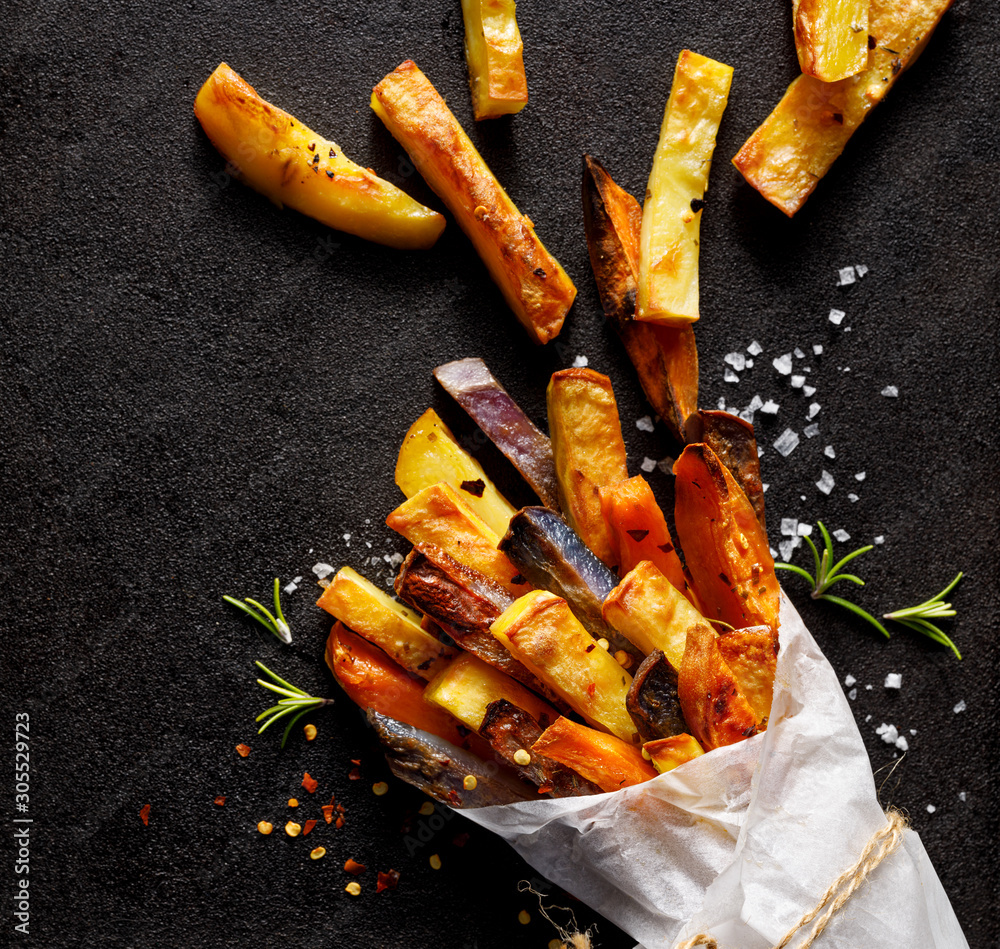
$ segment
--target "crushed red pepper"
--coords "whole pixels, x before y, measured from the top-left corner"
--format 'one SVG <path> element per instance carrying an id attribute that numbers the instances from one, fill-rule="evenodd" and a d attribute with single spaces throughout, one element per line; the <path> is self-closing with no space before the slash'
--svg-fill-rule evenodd
<path id="1" fill-rule="evenodd" d="M 398 885 L 400 874 L 398 871 L 391 869 L 385 872 L 380 871 L 378 872 L 376 892 L 379 893 L 386 889 L 395 889 Z"/>
<path id="2" fill-rule="evenodd" d="M 356 876 L 366 871 L 366 866 L 356 861 L 352 858 L 348 858 L 344 865 L 344 870 L 349 873 Z"/>
<path id="3" fill-rule="evenodd" d="M 301 785 L 304 788 L 310 793 L 315 793 L 318 786 L 318 781 L 310 776 L 309 772 L 305 772 L 302 780 Z"/>
<path id="4" fill-rule="evenodd" d="M 359 767 L 355 767 L 349 772 L 348 776 L 349 780 L 355 781 L 356 780 L 360 780 L 361 776 L 361 772 Z"/>
<path id="5" fill-rule="evenodd" d="M 248 756 L 251 750 L 250 746 L 240 743 L 235 746 L 236 750 L 240 756 L 244 758 Z"/>
<path id="6" fill-rule="evenodd" d="M 329 824 L 333 822 L 334 804 L 329 804 L 321 807 L 322 812 L 326 823 Z"/>
<path id="7" fill-rule="evenodd" d="M 221 795 L 214 797 L 214 804 L 221 807 L 225 805 L 226 800 L 226 796 Z"/>
<path id="8" fill-rule="evenodd" d="M 151 807 L 148 803 L 141 808 L 139 813 L 140 817 L 144 824 L 144 825 L 148 826 Z"/>
<path id="9" fill-rule="evenodd" d="M 318 822 L 316 819 L 310 819 L 305 821 L 302 831 L 302 835 L 304 836 L 310 833 L 314 829 Z"/>

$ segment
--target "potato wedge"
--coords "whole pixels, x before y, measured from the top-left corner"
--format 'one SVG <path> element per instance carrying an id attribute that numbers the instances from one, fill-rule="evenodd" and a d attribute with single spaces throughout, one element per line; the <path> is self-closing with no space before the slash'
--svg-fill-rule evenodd
<path id="1" fill-rule="evenodd" d="M 756 734 L 758 727 L 758 719 L 754 711 L 740 691 L 731 670 L 721 655 L 714 632 L 706 626 L 696 625 L 690 629 L 684 656 L 678 678 L 678 694 L 684 715 L 692 734 L 706 750 L 729 745 Z"/>
<path id="2" fill-rule="evenodd" d="M 412 677 L 377 647 L 349 630 L 339 620 L 334 625 L 326 643 L 325 660 L 335 678 L 347 694 L 360 708 L 370 709 L 431 733 L 460 746 L 466 743 L 465 737 L 459 730 L 459 723 L 451 715 L 425 700 L 423 684 Z"/>
<path id="3" fill-rule="evenodd" d="M 643 561 L 650 561 L 680 592 L 685 592 L 687 584 L 666 520 L 646 480 L 640 475 L 624 481 L 601 487 L 600 492 L 602 513 L 609 527 L 613 550 L 616 556 L 615 563 L 621 575 L 627 574 Z"/>
<path id="4" fill-rule="evenodd" d="M 649 755 L 653 765 L 658 773 L 665 773 L 674 769 L 686 762 L 704 754 L 704 750 L 695 738 L 687 733 L 676 735 L 644 743 L 643 750 Z"/>
<path id="5" fill-rule="evenodd" d="M 533 591 L 515 602 L 491 625 L 492 632 L 524 665 L 558 694 L 575 711 L 590 723 L 627 741 L 638 741 L 636 729 L 626 709 L 625 701 L 632 680 L 615 659 L 595 641 L 575 617 L 565 600 L 544 591 Z"/>
<path id="6" fill-rule="evenodd" d="M 649 561 L 643 561 L 627 574 L 607 598 L 603 606 L 603 614 L 606 621 L 636 646 L 645 656 L 661 649 L 667 660 L 676 671 L 680 670 L 689 629 L 696 625 L 709 626 L 704 618 L 682 593 Z"/>
<path id="7" fill-rule="evenodd" d="M 432 679 L 446 665 L 456 653 L 420 627 L 420 616 L 408 607 L 394 600 L 351 568 L 343 566 L 317 602 L 317 604 L 358 634 L 381 648 L 402 667 L 426 680 Z"/>
<path id="8" fill-rule="evenodd" d="M 558 334 L 577 291 L 569 277 L 540 241 L 529 218 L 520 213 L 479 154 L 435 88 L 412 61 L 404 62 L 374 87 L 370 105 L 392 135 L 400 142 L 423 177 L 446 205 L 473 244 L 513 312 L 535 342 L 543 345 Z"/>
<path id="9" fill-rule="evenodd" d="M 790 218 L 801 208 L 873 107 L 880 103 L 902 72 L 914 62 L 953 0 L 871 0 L 868 31 L 875 45 L 870 51 L 865 71 L 831 84 L 804 74 L 791 83 L 778 105 L 732 160 L 747 182 Z"/>
<path id="10" fill-rule="evenodd" d="M 485 522 L 474 513 L 454 488 L 442 482 L 420 490 L 387 517 L 386 524 L 415 545 L 436 545 L 455 560 L 497 582 L 515 597 L 522 595 L 530 588 L 504 554 L 496 548 L 500 538 Z"/>
<path id="11" fill-rule="evenodd" d="M 610 378 L 586 368 L 570 368 L 553 373 L 547 391 L 548 418 L 561 506 L 566 520 L 590 549 L 606 564 L 612 565 L 615 560 L 610 533 L 601 510 L 600 487 L 628 479 L 626 451 L 622 436 L 617 406 Z"/>
<path id="12" fill-rule="evenodd" d="M 395 482 L 409 499 L 423 489 L 439 482 L 447 482 L 474 512 L 500 537 L 504 534 L 516 510 L 500 493 L 476 460 L 460 446 L 452 433 L 433 409 L 428 409 L 411 427 L 404 438 L 398 457 L 395 472 Z"/>
<path id="13" fill-rule="evenodd" d="M 720 654 L 729 667 L 738 688 L 753 710 L 758 720 L 758 730 L 764 730 L 769 717 L 773 696 L 773 688 L 779 644 L 777 633 L 766 625 L 727 632 L 720 635 L 717 643 Z"/>
<path id="14" fill-rule="evenodd" d="M 636 314 L 636 319 L 679 326 L 699 319 L 699 290 L 698 269 L 700 220 L 717 131 L 726 106 L 733 72 L 731 67 L 684 49 L 678 58 L 643 207 Z"/>
<path id="15" fill-rule="evenodd" d="M 528 92 L 523 60 L 523 45 L 516 21 L 516 6 L 514 0 L 461 0 L 465 27 L 465 47 L 474 116 L 477 121 L 519 112 L 528 103 Z"/>
<path id="16" fill-rule="evenodd" d="M 414 200 L 397 187 L 350 161 L 336 143 L 323 138 L 287 113 L 263 100 L 254 89 L 225 63 L 221 63 L 204 84 L 195 99 L 194 112 L 210 140 L 227 161 L 234 176 L 281 207 L 286 205 L 332 227 L 384 245 L 405 249 L 425 249 L 434 245 L 446 224 L 444 216 Z"/>
<path id="17" fill-rule="evenodd" d="M 871 0 L 793 0 L 793 23 L 797 56 L 802 73 L 826 82 L 833 82 L 855 75 L 866 68 L 868 59 L 869 8 Z"/>
<path id="18" fill-rule="evenodd" d="M 559 714 L 557 710 L 515 680 L 468 653 L 460 653 L 426 687 L 424 694 L 426 700 L 444 709 L 472 730 L 479 732 L 488 706 L 495 701 L 503 699 L 529 713 L 543 728 L 555 721 Z"/>
<path id="19" fill-rule="evenodd" d="M 647 742 L 684 733 L 687 729 L 677 691 L 678 674 L 660 650 L 654 650 L 642 663 L 637 670 L 626 699 L 626 707 L 643 741 Z"/>
<path id="20" fill-rule="evenodd" d="M 687 445 L 675 465 L 675 527 L 699 600 L 712 619 L 719 619 L 736 628 L 766 624 L 777 631 L 780 593 L 766 533 L 757 519 L 752 505 L 728 469 L 705 444 Z"/>
<path id="21" fill-rule="evenodd" d="M 676 327 L 634 320 L 639 266 L 639 251 L 642 211 L 637 201 L 614 182 L 602 165 L 586 154 L 583 160 L 583 197 L 584 219 L 590 259 L 606 317 L 612 322 L 635 368 L 647 400 L 680 443 L 686 442 L 686 420 L 697 409 L 698 389 L 698 360 L 693 327 L 689 324 Z"/>
<path id="22" fill-rule="evenodd" d="M 642 783 L 655 777 L 658 772 L 644 759 L 638 747 L 613 735 L 606 734 L 564 718 L 559 718 L 533 745 L 532 754 L 541 754 L 571 768 L 584 778 L 607 792 Z"/>

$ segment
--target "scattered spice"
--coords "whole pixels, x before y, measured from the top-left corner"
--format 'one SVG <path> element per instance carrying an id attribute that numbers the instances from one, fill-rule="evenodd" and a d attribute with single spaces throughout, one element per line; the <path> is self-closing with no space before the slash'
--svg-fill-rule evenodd
<path id="1" fill-rule="evenodd" d="M 285 833 L 291 837 L 298 837 L 302 830 L 301 825 L 292 821 L 288 821 L 285 826 Z"/>
<path id="2" fill-rule="evenodd" d="M 396 889 L 400 878 L 400 873 L 392 869 L 385 872 L 379 871 L 377 877 L 377 883 L 376 892 L 379 893 L 386 889 Z"/>
<path id="3" fill-rule="evenodd" d="M 215 797 L 213 803 L 220 807 L 224 806 L 226 801 L 226 796 L 220 795 Z"/>
<path id="4" fill-rule="evenodd" d="M 359 883 L 355 881 L 351 881 L 345 888 L 345 891 L 352 896 L 356 896 L 360 895 L 361 891 L 361 887 Z"/>
<path id="5" fill-rule="evenodd" d="M 322 858 L 326 853 L 326 848 L 319 846 L 310 851 L 310 858 L 313 860 L 317 860 Z"/>
<path id="6" fill-rule="evenodd" d="M 424 816 L 429 816 L 434 813 L 434 804 L 430 801 L 426 801 L 420 806 L 419 813 Z"/>
<path id="7" fill-rule="evenodd" d="M 487 211 L 486 207 L 482 205 L 477 205 L 473 212 L 475 217 L 480 220 L 482 220 L 485 218 Z"/>
<path id="8" fill-rule="evenodd" d="M 355 781 L 361 779 L 361 773 L 359 767 L 355 767 L 351 769 L 348 775 L 349 780 Z"/>
<path id="9" fill-rule="evenodd" d="M 649 530 L 634 529 L 626 531 L 636 543 L 642 542 L 649 533 Z"/>
<path id="10" fill-rule="evenodd" d="M 304 823 L 302 834 L 303 836 L 307 835 L 314 829 L 318 822 L 316 819 L 309 819 Z"/>
<path id="11" fill-rule="evenodd" d="M 544 279 L 548 276 L 543 268 L 539 267 L 534 270 L 533 273 L 540 278 Z"/>
<path id="12" fill-rule="evenodd" d="M 287 803 L 289 808 L 294 808 L 299 806 L 299 801 L 295 798 L 290 798 Z"/>
<path id="13" fill-rule="evenodd" d="M 440 856 L 437 854 L 432 854 L 429 859 L 429 863 L 432 869 L 437 870 L 441 869 L 442 863 Z"/>
<path id="14" fill-rule="evenodd" d="M 475 790 L 478 782 L 474 775 L 466 775 L 463 780 L 463 788 L 468 791 Z"/>
<path id="15" fill-rule="evenodd" d="M 312 741 L 316 738 L 317 734 L 317 730 L 315 726 L 311 724 L 304 725 L 304 734 L 307 741 Z"/>
<path id="16" fill-rule="evenodd" d="M 382 796 L 386 794 L 389 788 L 387 782 L 375 782 L 372 787 L 373 793 L 377 796 Z"/>
<path id="17" fill-rule="evenodd" d="M 323 805 L 321 809 L 326 823 L 329 824 L 333 822 L 334 804 Z"/>
<path id="18" fill-rule="evenodd" d="M 624 668 L 627 669 L 632 665 L 632 658 L 625 650 L 617 650 L 614 655 L 615 660 Z"/>
<path id="19" fill-rule="evenodd" d="M 148 826 L 151 807 L 148 803 L 140 809 L 139 815 L 144 825 Z"/>
<path id="20" fill-rule="evenodd" d="M 608 651 L 610 647 L 610 644 L 608 640 L 604 638 L 597 639 L 597 645 L 606 651 Z"/>
<path id="21" fill-rule="evenodd" d="M 309 772 L 305 772 L 301 784 L 301 786 L 307 790 L 307 792 L 311 794 L 315 792 L 318 786 L 318 781 L 310 776 Z"/>
<path id="22" fill-rule="evenodd" d="M 523 925 L 527 925 L 531 922 L 531 917 L 529 913 L 525 910 L 521 910 L 518 915 L 518 921 Z"/>
<path id="23" fill-rule="evenodd" d="M 356 876 L 366 871 L 366 866 L 356 861 L 352 858 L 349 858 L 344 865 L 344 869 L 346 872 Z"/>
<path id="24" fill-rule="evenodd" d="M 519 749 L 513 754 L 513 759 L 515 763 L 521 766 L 528 766 L 531 762 L 531 755 L 524 749 Z"/>
<path id="25" fill-rule="evenodd" d="M 236 750 L 241 757 L 246 758 L 250 753 L 251 749 L 247 744 L 240 743 L 235 746 Z"/>
<path id="26" fill-rule="evenodd" d="M 461 482 L 461 489 L 469 493 L 478 498 L 482 497 L 485 490 L 485 483 L 483 479 L 478 479 L 471 481 L 467 480 Z"/>
<path id="27" fill-rule="evenodd" d="M 259 833 L 266 836 L 271 834 L 273 830 L 273 826 L 270 822 L 261 820 L 257 825 L 257 829 Z"/>

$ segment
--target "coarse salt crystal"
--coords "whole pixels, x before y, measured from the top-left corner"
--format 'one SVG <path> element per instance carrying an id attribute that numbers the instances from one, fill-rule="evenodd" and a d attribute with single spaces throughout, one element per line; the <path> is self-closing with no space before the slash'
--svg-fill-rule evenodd
<path id="1" fill-rule="evenodd" d="M 844 684 L 845 686 L 850 687 L 856 684 L 857 680 L 853 675 L 849 674 L 845 677 Z"/>
<path id="2" fill-rule="evenodd" d="M 587 356 L 583 355 L 576 355 L 573 361 L 572 366 L 576 368 L 583 368 L 588 366 L 589 360 Z"/>
<path id="3" fill-rule="evenodd" d="M 912 728 L 909 730 L 911 735 L 914 736 L 917 734 L 917 730 Z"/>
<path id="4" fill-rule="evenodd" d="M 926 810 L 928 814 L 932 814 L 936 812 L 937 809 L 935 805 L 931 804 L 926 805 Z"/>
<path id="5" fill-rule="evenodd" d="M 865 689 L 870 691 L 871 690 L 873 689 L 873 686 L 870 684 L 866 684 Z"/>
<path id="6" fill-rule="evenodd" d="M 763 402 L 758 394 L 755 394 L 746 408 L 746 410 L 752 413 L 762 408 Z"/>
<path id="7" fill-rule="evenodd" d="M 747 347 L 747 351 L 754 356 L 758 355 L 763 351 L 763 347 L 755 340 Z"/>
<path id="8" fill-rule="evenodd" d="M 824 455 L 831 459 L 835 459 L 836 455 L 835 448 L 831 445 L 827 445 L 824 449 Z"/>
<path id="9" fill-rule="evenodd" d="M 838 269 L 838 285 L 842 286 L 850 285 L 856 282 L 856 275 L 855 268 L 851 266 Z"/>
<path id="10" fill-rule="evenodd" d="M 898 388 L 893 385 L 887 385 L 881 392 L 882 396 L 895 398 L 899 396 Z"/>
<path id="11" fill-rule="evenodd" d="M 760 407 L 760 411 L 765 414 L 776 415 L 779 409 L 779 404 L 769 399 Z"/>
<path id="12" fill-rule="evenodd" d="M 726 368 L 724 375 L 724 381 L 728 383 L 738 383 L 740 379 L 739 375 L 729 368 Z"/>
<path id="13" fill-rule="evenodd" d="M 897 748 L 905 752 L 909 750 L 909 745 L 907 739 L 903 736 L 899 736 L 896 740 L 895 745 Z"/>
<path id="14" fill-rule="evenodd" d="M 953 708 L 953 712 L 957 714 L 965 711 L 967 707 L 965 700 L 960 700 Z"/>
<path id="15" fill-rule="evenodd" d="M 787 457 L 798 445 L 800 440 L 798 434 L 787 427 L 774 443 L 774 447 L 783 457 Z M 766 405 L 763 410 L 766 410 Z"/>
<path id="16" fill-rule="evenodd" d="M 295 592 L 298 588 L 298 582 L 292 581 L 283 587 L 283 592 L 290 595 Z"/>
<path id="17" fill-rule="evenodd" d="M 784 536 L 795 536 L 797 532 L 798 521 L 794 518 L 782 518 L 780 522 L 780 533 Z"/>
<path id="18" fill-rule="evenodd" d="M 641 470 L 646 473 L 650 473 L 656 469 L 657 463 L 655 460 L 648 457 L 644 457 L 640 465 Z"/>
<path id="19" fill-rule="evenodd" d="M 848 698 L 851 700 L 855 700 L 857 697 L 857 689 L 852 687 L 848 693 Z"/>
<path id="20" fill-rule="evenodd" d="M 770 546 L 769 551 L 773 559 L 777 559 L 779 555 L 779 552 L 772 547 L 771 548 Z"/>
<path id="21" fill-rule="evenodd" d="M 717 402 L 717 408 L 723 412 L 726 408 L 726 403 L 724 397 L 720 397 Z"/>
<path id="22" fill-rule="evenodd" d="M 824 348 L 822 344 L 814 344 L 812 348 L 814 354 L 818 356 L 823 353 Z"/>
<path id="23" fill-rule="evenodd" d="M 820 480 L 815 483 L 817 488 L 824 494 L 829 495 L 834 487 L 835 483 L 833 476 L 827 471 L 824 469 L 821 474 Z"/>
<path id="24" fill-rule="evenodd" d="M 372 566 L 381 566 L 382 558 L 376 555 L 375 555 L 370 558 L 370 562 Z"/>
<path id="25" fill-rule="evenodd" d="M 832 536 L 840 542 L 845 542 L 850 540 L 850 536 L 844 529 L 839 529 L 834 531 Z"/>
<path id="26" fill-rule="evenodd" d="M 669 456 L 657 461 L 657 468 L 666 475 L 671 475 L 674 463 L 674 459 Z"/>
<path id="27" fill-rule="evenodd" d="M 762 491 L 765 492 L 768 490 L 769 484 L 765 482 L 762 486 Z"/>
<path id="28" fill-rule="evenodd" d="M 636 428 L 641 431 L 648 432 L 653 432 L 655 427 L 651 417 L 646 415 L 636 421 Z"/>
<path id="29" fill-rule="evenodd" d="M 797 526 L 797 530 L 796 531 L 799 536 L 811 536 L 813 529 L 812 525 L 800 522 Z"/>
<path id="30" fill-rule="evenodd" d="M 743 371 L 746 363 L 746 358 L 743 353 L 735 351 L 725 355 L 724 362 L 737 371 Z"/>
<path id="31" fill-rule="evenodd" d="M 864 481 L 866 477 L 866 471 L 862 471 L 858 472 L 854 475 L 856 481 L 860 482 Z"/>
<path id="32" fill-rule="evenodd" d="M 805 357 L 805 353 L 798 347 L 796 347 L 793 352 L 796 358 L 801 359 Z"/>
<path id="33" fill-rule="evenodd" d="M 316 564 L 312 567 L 312 572 L 320 579 L 322 579 L 334 572 L 335 568 L 329 564 L 320 562 Z"/>
<path id="34" fill-rule="evenodd" d="M 745 367 L 749 369 L 753 367 L 753 359 L 749 358 L 748 357 L 745 361 Z"/>
<path id="35" fill-rule="evenodd" d="M 819 403 L 814 402 L 809 404 L 807 419 L 811 419 L 815 417 L 821 409 L 821 407 Z"/>
<path id="36" fill-rule="evenodd" d="M 842 371 L 846 373 L 851 371 L 851 367 L 847 366 L 843 367 Z"/>
<path id="37" fill-rule="evenodd" d="M 859 496 L 854 493 L 848 493 L 847 497 L 850 502 L 855 503 L 859 500 Z"/>
<path id="38" fill-rule="evenodd" d="M 342 538 L 345 542 L 350 541 L 352 535 L 349 533 L 343 533 Z"/>
<path id="39" fill-rule="evenodd" d="M 902 675 L 898 673 L 888 673 L 885 678 L 884 687 L 888 689 L 901 689 L 902 679 Z"/>
<path id="40" fill-rule="evenodd" d="M 854 265 L 854 268 L 858 277 L 864 277 L 869 271 L 868 266 L 863 264 Z"/>
<path id="41" fill-rule="evenodd" d="M 792 375 L 790 381 L 791 387 L 796 388 L 802 388 L 805 383 L 805 376 L 801 375 Z"/>
<path id="42" fill-rule="evenodd" d="M 763 447 L 758 445 L 757 448 L 757 453 L 759 459 L 764 453 L 764 449 Z"/>
<path id="43" fill-rule="evenodd" d="M 959 801 L 964 802 L 967 800 L 967 792 L 963 791 L 958 793 L 958 797 Z"/>
<path id="44" fill-rule="evenodd" d="M 787 353 L 772 360 L 772 364 L 777 371 L 783 375 L 789 375 L 792 370 L 792 357 L 791 353 Z"/>
<path id="45" fill-rule="evenodd" d="M 792 553 L 801 543 L 801 538 L 795 537 L 779 542 L 779 548 L 783 562 L 788 562 L 791 558 Z"/>
<path id="46" fill-rule="evenodd" d="M 894 744 L 899 736 L 897 727 L 891 724 L 887 724 L 883 722 L 875 731 L 882 739 L 886 744 Z"/>
<path id="47" fill-rule="evenodd" d="M 829 313 L 829 321 L 838 326 L 846 316 L 846 312 L 835 308 L 832 308 Z"/>
<path id="48" fill-rule="evenodd" d="M 804 396 L 809 397 L 813 396 L 817 390 L 812 386 L 807 385 L 803 387 L 803 392 Z"/>
<path id="49" fill-rule="evenodd" d="M 872 715 L 870 714 L 868 715 L 867 715 L 865 719 L 866 723 L 871 721 L 872 719 Z"/>
<path id="50" fill-rule="evenodd" d="M 812 438 L 819 434 L 820 430 L 818 423 L 813 423 L 806 426 L 803 430 L 803 434 L 808 438 Z"/>
<path id="51" fill-rule="evenodd" d="M 877 535 L 874 539 L 874 544 L 878 545 L 882 545 L 884 542 L 884 535 Z"/>

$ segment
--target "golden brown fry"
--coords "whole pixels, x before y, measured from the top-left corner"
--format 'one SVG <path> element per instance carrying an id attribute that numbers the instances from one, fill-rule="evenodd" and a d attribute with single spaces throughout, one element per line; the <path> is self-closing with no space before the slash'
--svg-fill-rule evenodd
<path id="1" fill-rule="evenodd" d="M 654 778 L 658 772 L 643 759 L 640 749 L 614 736 L 597 731 L 564 718 L 558 718 L 533 745 L 532 752 L 541 754 L 570 768 L 606 792 L 634 785 Z"/>
<path id="2" fill-rule="evenodd" d="M 444 216 L 414 200 L 393 185 L 347 159 L 339 146 L 314 132 L 287 113 L 263 100 L 252 87 L 223 62 L 204 83 L 195 101 L 195 113 L 211 141 L 228 162 L 236 177 L 280 206 L 286 205 L 332 227 L 370 240 L 398 248 L 428 248 L 434 244 L 445 226 Z"/>
<path id="3" fill-rule="evenodd" d="M 866 68 L 868 57 L 868 33 L 870 0 L 793 0 L 793 19 L 796 48 L 801 72 L 826 82 L 841 80 L 854 75 Z"/>
<path id="4" fill-rule="evenodd" d="M 423 177 L 448 207 L 477 250 L 514 313 L 536 343 L 544 343 L 557 336 L 577 292 L 571 280 L 535 234 L 533 223 L 516 208 L 432 84 L 412 61 L 406 61 L 384 78 L 372 91 L 371 106 L 393 136 L 400 142 Z"/>
<path id="5" fill-rule="evenodd" d="M 757 716 L 759 730 L 763 730 L 770 715 L 773 693 L 773 686 L 779 645 L 777 632 L 766 626 L 760 626 L 726 632 L 719 636 L 717 644 L 722 658 L 727 664 L 739 689 Z"/>
<path id="6" fill-rule="evenodd" d="M 664 773 L 675 769 L 680 765 L 705 753 L 701 746 L 695 738 L 687 733 L 676 735 L 644 743 L 643 749 L 649 756 L 654 766 L 659 773 Z"/>
<path id="7" fill-rule="evenodd" d="M 601 510 L 600 487 L 628 479 L 626 454 L 615 397 L 609 378 L 588 368 L 572 368 L 553 373 L 547 391 L 548 419 L 558 484 L 560 505 L 566 520 L 584 542 L 601 560 L 610 565 L 616 561 L 609 529 Z"/>
<path id="8" fill-rule="evenodd" d="M 952 0 L 871 0 L 869 32 L 876 47 L 869 52 L 867 69 L 857 75 L 829 84 L 806 74 L 795 79 L 771 114 L 741 148 L 732 161 L 749 183 L 790 218 L 798 211 L 843 150 L 854 131 L 894 85 L 899 75 L 915 61 Z"/>
<path id="9" fill-rule="evenodd" d="M 477 121 L 518 112 L 528 103 L 528 92 L 523 60 L 523 44 L 516 20 L 515 0 L 461 0 L 465 25 L 465 46 L 474 116 Z"/>

